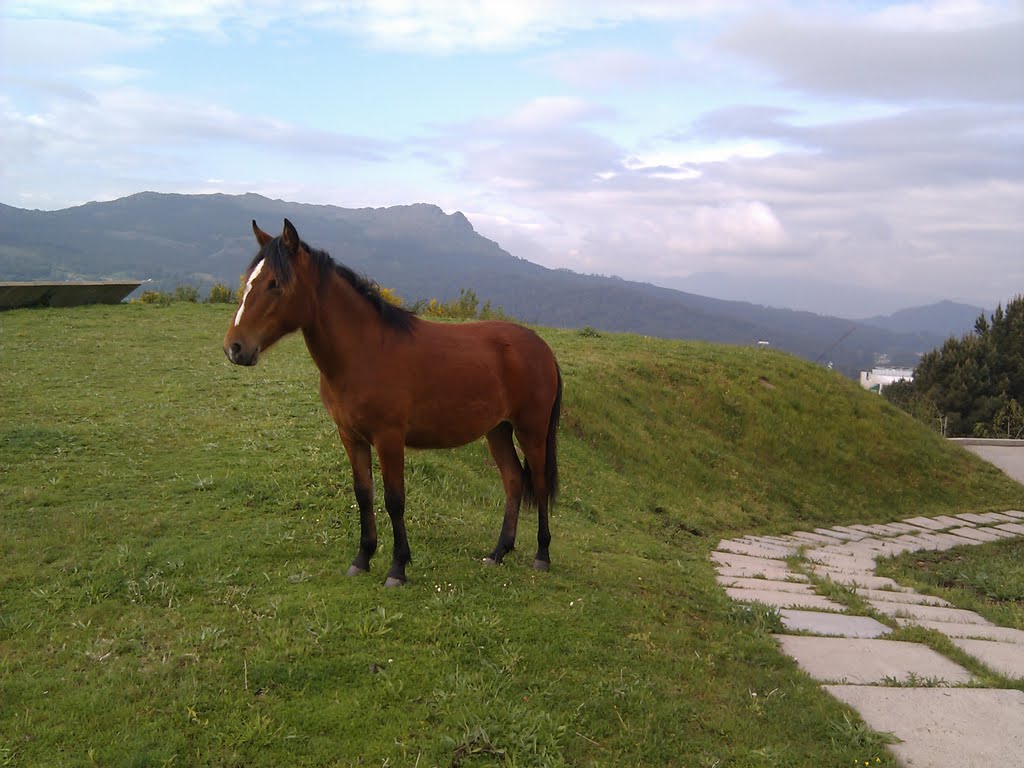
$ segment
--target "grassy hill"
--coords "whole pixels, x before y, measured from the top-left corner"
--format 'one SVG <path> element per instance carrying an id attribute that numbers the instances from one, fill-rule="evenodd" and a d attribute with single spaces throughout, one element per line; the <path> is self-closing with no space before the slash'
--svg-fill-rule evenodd
<path id="1" fill-rule="evenodd" d="M 501 486 L 484 445 L 410 455 L 407 469 L 408 525 L 414 558 L 404 590 L 383 590 L 384 562 L 367 578 L 344 578 L 359 535 L 346 459 L 317 396 L 315 370 L 299 338 L 286 340 L 251 370 L 230 366 L 219 349 L 232 307 L 176 304 L 11 311 L 0 319 L 0 765 L 485 765 L 820 766 L 889 759 L 875 737 L 777 651 L 758 613 L 731 605 L 714 581 L 707 554 L 721 536 L 956 511 L 1021 508 L 1023 491 L 996 471 L 832 372 L 775 351 L 542 329 L 559 357 L 566 383 L 560 449 L 564 492 L 553 517 L 552 572 L 531 571 L 533 524 L 527 517 L 520 526 L 521 547 L 499 569 L 481 566 L 500 528 Z M 386 514 L 378 516 L 385 553 L 390 535 Z"/>

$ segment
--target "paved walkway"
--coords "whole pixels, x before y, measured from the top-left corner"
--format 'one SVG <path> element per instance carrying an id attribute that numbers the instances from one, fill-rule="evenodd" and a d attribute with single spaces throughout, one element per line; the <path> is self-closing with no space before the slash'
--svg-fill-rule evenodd
<path id="1" fill-rule="evenodd" d="M 873 730 L 892 733 L 902 741 L 889 747 L 903 765 L 920 768 L 1024 766 L 1024 690 L 968 687 L 973 677 L 967 669 L 922 644 L 884 639 L 894 625 L 919 625 L 945 634 L 951 642 L 990 670 L 1008 678 L 1024 679 L 1024 631 L 996 626 L 974 612 L 954 608 L 941 599 L 920 594 L 885 577 L 875 575 L 875 558 L 909 551 L 940 550 L 1024 535 L 1024 512 L 1014 510 L 998 513 L 909 518 L 884 524 L 840 526 L 779 536 L 745 537 L 721 541 L 711 557 L 718 571 L 718 580 L 733 600 L 777 607 L 786 633 L 775 635 L 782 649 L 832 695 L 854 708 Z M 786 558 L 802 554 L 806 572 L 852 589 L 887 624 L 870 617 L 850 615 L 845 606 L 817 592 L 808 576 L 790 568 Z"/>

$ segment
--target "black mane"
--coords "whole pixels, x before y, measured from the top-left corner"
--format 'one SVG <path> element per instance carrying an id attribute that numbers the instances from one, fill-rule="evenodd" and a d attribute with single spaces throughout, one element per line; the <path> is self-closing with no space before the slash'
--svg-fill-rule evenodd
<path id="1" fill-rule="evenodd" d="M 319 274 L 319 285 L 322 290 L 332 272 L 344 280 L 377 311 L 384 323 L 390 327 L 406 333 L 411 332 L 415 315 L 408 310 L 391 304 L 381 294 L 379 285 L 374 281 L 333 260 L 327 251 L 310 247 L 306 242 L 300 241 L 302 248 L 308 252 Z M 261 248 L 250 264 L 247 273 L 262 259 L 266 259 L 282 286 L 288 285 L 292 277 L 292 267 L 288 251 L 279 236 L 274 238 Z"/>

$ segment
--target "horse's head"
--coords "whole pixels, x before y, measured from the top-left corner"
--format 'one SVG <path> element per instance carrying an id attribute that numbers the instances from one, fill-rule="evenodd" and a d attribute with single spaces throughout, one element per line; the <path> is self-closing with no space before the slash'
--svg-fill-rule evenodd
<path id="1" fill-rule="evenodd" d="M 294 226 L 286 218 L 281 236 L 273 237 L 260 229 L 254 220 L 252 225 L 260 250 L 249 267 L 237 310 L 233 317 L 224 341 L 224 350 L 231 362 L 241 365 L 255 365 L 260 354 L 283 336 L 296 330 L 304 324 L 310 303 L 304 289 L 305 279 L 303 265 L 310 257 Z"/>

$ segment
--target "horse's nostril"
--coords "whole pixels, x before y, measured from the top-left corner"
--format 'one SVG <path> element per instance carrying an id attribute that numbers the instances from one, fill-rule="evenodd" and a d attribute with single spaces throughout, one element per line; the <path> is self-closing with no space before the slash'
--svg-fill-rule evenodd
<path id="1" fill-rule="evenodd" d="M 230 352 L 232 357 L 236 357 L 240 353 L 241 349 L 241 344 L 238 342 L 233 342 L 230 348 Z"/>

